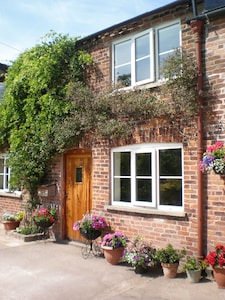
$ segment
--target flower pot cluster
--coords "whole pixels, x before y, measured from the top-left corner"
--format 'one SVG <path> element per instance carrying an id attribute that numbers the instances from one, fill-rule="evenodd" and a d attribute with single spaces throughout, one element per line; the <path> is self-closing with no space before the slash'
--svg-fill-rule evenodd
<path id="1" fill-rule="evenodd" d="M 4 224 L 5 230 L 15 230 L 15 234 L 13 233 L 15 237 L 22 239 L 23 238 L 27 241 L 45 238 L 48 237 L 49 229 L 55 222 L 57 218 L 57 212 L 56 208 L 50 207 L 46 208 L 44 207 L 40 207 L 31 211 L 26 211 L 26 213 L 21 211 L 11 214 L 7 213 L 3 214 L 2 219 L 2 223 Z M 22 219 L 24 221 L 21 223 Z"/>
<path id="2" fill-rule="evenodd" d="M 116 265 L 121 262 L 125 262 L 133 268 L 135 272 L 141 274 L 160 264 L 165 278 L 175 278 L 177 275 L 179 264 L 181 259 L 184 259 L 183 270 L 187 273 L 187 278 L 190 283 L 195 283 L 199 282 L 202 275 L 203 269 L 205 272 L 210 265 L 213 270 L 214 277 L 219 288 L 225 288 L 225 246 L 221 245 L 216 246 L 214 251 L 209 252 L 209 253 L 204 260 L 200 260 L 193 256 L 186 256 L 186 249 L 177 249 L 170 243 L 165 247 L 156 249 L 151 242 L 145 240 L 138 236 L 131 240 L 129 240 L 121 231 L 111 232 L 104 235 L 103 236 L 101 231 L 107 227 L 107 225 L 104 218 L 91 214 L 87 214 L 80 220 L 75 222 L 73 226 L 73 230 L 79 230 L 82 235 L 88 240 L 94 240 L 102 235 L 102 241 L 101 239 L 100 246 L 104 254 L 105 259 L 112 265 Z"/>

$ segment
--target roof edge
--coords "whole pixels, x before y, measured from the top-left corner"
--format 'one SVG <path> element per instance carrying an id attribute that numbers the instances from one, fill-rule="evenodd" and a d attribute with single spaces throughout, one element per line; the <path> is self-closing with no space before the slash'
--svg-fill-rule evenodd
<path id="1" fill-rule="evenodd" d="M 81 43 L 86 41 L 87 40 L 92 39 L 109 31 L 111 31 L 118 27 L 125 25 L 126 23 L 134 21 L 144 17 L 148 15 L 154 14 L 164 10 L 169 9 L 178 5 L 182 5 L 186 3 L 191 3 L 191 0 L 177 0 L 158 8 L 151 11 L 146 12 L 142 14 L 127 20 L 123 21 L 112 26 L 106 28 L 95 33 L 89 35 L 85 37 L 78 40 L 77 43 Z"/>

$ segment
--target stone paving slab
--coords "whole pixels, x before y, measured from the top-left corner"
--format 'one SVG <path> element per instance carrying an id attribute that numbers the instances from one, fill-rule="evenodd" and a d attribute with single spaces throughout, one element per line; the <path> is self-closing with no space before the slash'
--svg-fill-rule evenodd
<path id="1" fill-rule="evenodd" d="M 192 284 L 188 282 L 185 276 L 181 274 L 176 279 L 166 279 L 159 273 L 150 272 L 145 275 L 138 275 L 128 266 L 122 264 L 114 266 L 109 264 L 103 257 L 97 257 L 91 256 L 86 259 L 83 258 L 81 252 L 81 246 L 74 243 L 59 243 L 49 240 L 30 242 L 25 242 L 16 239 L 0 230 L 0 300 L 87 300 L 91 299 L 95 300 L 134 300 L 132 299 L 153 300 L 225 300 L 225 290 L 218 289 L 214 280 L 201 280 L 200 283 Z"/>

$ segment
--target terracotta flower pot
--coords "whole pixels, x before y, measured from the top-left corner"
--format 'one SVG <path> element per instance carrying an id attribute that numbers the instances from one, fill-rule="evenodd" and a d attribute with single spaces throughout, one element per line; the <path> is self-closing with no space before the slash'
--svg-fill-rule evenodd
<path id="1" fill-rule="evenodd" d="M 170 278 L 175 278 L 177 276 L 177 272 L 179 264 L 177 263 L 170 264 L 162 263 L 161 264 L 163 270 L 164 276 L 164 277 L 169 279 Z"/>
<path id="2" fill-rule="evenodd" d="M 225 289 L 225 268 L 221 269 L 219 268 L 214 268 L 213 270 L 213 274 L 216 282 L 219 289 Z"/>
<path id="3" fill-rule="evenodd" d="M 123 255 L 124 249 L 124 247 L 117 248 L 113 249 L 112 247 L 108 247 L 102 246 L 103 252 L 104 252 L 104 256 L 107 261 L 108 262 L 113 265 L 115 265 L 119 263 Z"/>
<path id="4" fill-rule="evenodd" d="M 20 222 L 21 221 L 3 221 L 4 226 L 5 230 L 15 230 L 18 226 L 19 228 Z"/>

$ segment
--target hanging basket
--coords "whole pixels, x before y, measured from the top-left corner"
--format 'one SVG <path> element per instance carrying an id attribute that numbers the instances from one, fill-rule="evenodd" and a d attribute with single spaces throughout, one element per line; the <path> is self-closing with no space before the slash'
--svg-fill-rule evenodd
<path id="1" fill-rule="evenodd" d="M 95 230 L 87 231 L 80 229 L 80 232 L 83 237 L 88 240 L 95 240 L 97 238 L 101 235 L 101 231 L 99 230 Z"/>

